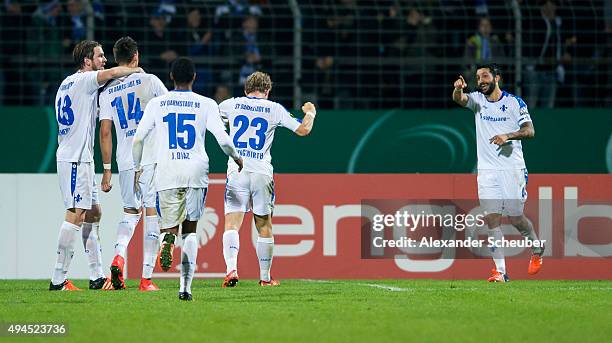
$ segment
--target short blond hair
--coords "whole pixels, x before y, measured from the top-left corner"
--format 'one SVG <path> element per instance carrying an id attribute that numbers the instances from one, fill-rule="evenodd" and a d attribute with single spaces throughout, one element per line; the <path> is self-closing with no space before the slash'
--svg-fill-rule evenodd
<path id="1" fill-rule="evenodd" d="M 256 91 L 263 93 L 270 91 L 272 87 L 272 82 L 270 77 L 267 73 L 256 71 L 247 77 L 245 84 L 245 93 L 249 94 Z"/>

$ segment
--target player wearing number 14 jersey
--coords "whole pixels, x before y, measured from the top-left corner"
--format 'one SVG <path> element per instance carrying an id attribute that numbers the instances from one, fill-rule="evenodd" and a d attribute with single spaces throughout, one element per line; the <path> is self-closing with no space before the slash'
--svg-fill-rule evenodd
<path id="1" fill-rule="evenodd" d="M 87 40 L 79 43 L 74 47 L 73 56 L 78 71 L 63 80 L 57 92 L 55 100 L 56 115 L 58 127 L 57 172 L 65 210 L 65 219 L 61 226 L 58 238 L 57 255 L 49 290 L 79 290 L 66 277 L 74 252 L 74 243 L 77 233 L 81 231 L 84 248 L 89 258 L 90 278 L 89 289 L 100 289 L 106 280 L 101 265 L 101 251 L 98 238 L 98 227 L 101 215 L 97 194 L 94 171 L 93 152 L 96 118 L 98 114 L 98 89 L 109 80 L 142 71 L 141 69 L 122 66 L 104 70 L 106 59 L 101 45 L 94 41 Z"/>
<path id="2" fill-rule="evenodd" d="M 225 197 L 225 231 L 223 237 L 223 253 L 226 264 L 226 276 L 221 287 L 234 287 L 238 281 L 237 262 L 239 247 L 239 231 L 246 212 L 252 210 L 258 235 L 256 251 L 259 261 L 261 286 L 279 286 L 279 282 L 271 278 L 270 271 L 272 263 L 274 243 L 272 232 L 272 216 L 274 207 L 275 193 L 270 151 L 276 127 L 285 127 L 300 136 L 308 135 L 312 129 L 316 112 L 315 106 L 308 101 L 301 107 L 305 115 L 301 123 L 295 118 L 281 105 L 267 99 L 273 83 L 267 73 L 255 72 L 245 80 L 245 97 L 228 99 L 220 104 L 220 113 L 227 122 L 233 143 L 240 155 L 244 157 L 244 172 L 238 173 L 238 167 L 232 160 L 228 161 L 227 179 Z"/>
<path id="3" fill-rule="evenodd" d="M 143 269 L 139 290 L 144 291 L 159 290 L 151 279 L 159 246 L 158 242 L 159 232 L 155 207 L 155 193 L 152 182 L 155 167 L 154 150 L 154 134 L 149 135 L 145 142 L 142 164 L 143 174 L 136 188 L 134 184 L 134 166 L 132 154 L 132 141 L 147 104 L 152 98 L 168 93 L 167 89 L 155 75 L 144 73 L 138 73 L 114 80 L 107 85 L 100 94 L 100 137 L 102 157 L 104 164 L 104 172 L 101 186 L 104 192 L 108 192 L 112 189 L 111 178 L 112 136 L 111 127 L 114 123 L 117 142 L 116 156 L 124 213 L 122 220 L 118 224 L 114 258 L 111 267 L 112 289 L 124 289 L 125 285 L 123 273 L 127 247 L 141 216 L 140 208 L 145 207 L 143 261 Z M 130 37 L 123 37 L 116 41 L 113 50 L 115 61 L 121 66 L 137 66 L 139 62 L 138 44 Z"/>
<path id="4" fill-rule="evenodd" d="M 167 94 L 153 99 L 147 106 L 142 120 L 137 129 L 133 144 L 133 156 L 136 170 L 135 181 L 139 180 L 144 141 L 151 132 L 155 131 L 156 143 L 155 159 L 157 164 L 154 180 L 157 197 L 161 231 L 165 232 L 160 258 L 160 266 L 169 268 L 172 261 L 172 248 L 179 226 L 182 225 L 182 261 L 179 300 L 192 300 L 191 291 L 191 284 L 196 263 L 199 242 L 196 236 L 196 225 L 204 210 L 207 191 L 209 162 L 205 147 L 205 131 L 209 131 L 214 135 L 222 150 L 236 161 L 238 170 L 242 169 L 242 161 L 224 129 L 216 101 L 192 92 L 192 85 L 195 79 L 195 66 L 189 58 L 177 58 L 172 65 L 170 77 L 175 82 L 175 89 Z"/>

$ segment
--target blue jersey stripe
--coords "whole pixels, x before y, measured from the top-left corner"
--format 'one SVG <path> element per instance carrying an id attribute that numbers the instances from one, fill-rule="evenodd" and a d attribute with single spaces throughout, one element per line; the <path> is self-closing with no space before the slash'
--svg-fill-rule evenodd
<path id="1" fill-rule="evenodd" d="M 74 194 L 76 186 L 77 176 L 77 172 L 78 164 L 74 162 L 72 163 L 71 176 L 71 195 L 74 196 Z"/>

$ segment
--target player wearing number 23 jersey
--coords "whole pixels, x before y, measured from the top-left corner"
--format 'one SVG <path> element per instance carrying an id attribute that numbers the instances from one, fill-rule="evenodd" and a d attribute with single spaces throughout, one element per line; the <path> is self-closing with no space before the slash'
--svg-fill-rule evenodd
<path id="1" fill-rule="evenodd" d="M 234 287 L 238 281 L 237 261 L 239 246 L 239 231 L 246 212 L 253 211 L 258 236 L 256 248 L 260 267 L 260 286 L 279 286 L 280 282 L 271 278 L 270 269 L 272 264 L 274 243 L 272 232 L 272 219 L 275 197 L 272 161 L 270 151 L 276 127 L 285 127 L 300 136 L 308 135 L 311 131 L 316 113 L 315 106 L 311 103 L 305 103 L 302 109 L 306 115 L 301 122 L 296 119 L 281 105 L 267 99 L 273 85 L 269 74 L 254 71 L 245 81 L 245 97 L 228 99 L 220 104 L 220 112 L 229 127 L 230 136 L 235 147 L 244 160 L 244 171 L 237 173 L 238 167 L 234 161 L 228 161 L 227 177 L 225 197 L 225 232 L 223 238 L 223 252 L 226 263 L 226 276 L 221 287 Z"/>

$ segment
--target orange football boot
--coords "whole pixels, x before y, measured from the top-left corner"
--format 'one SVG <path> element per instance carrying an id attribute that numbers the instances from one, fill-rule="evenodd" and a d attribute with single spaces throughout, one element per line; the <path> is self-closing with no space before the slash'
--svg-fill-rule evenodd
<path id="1" fill-rule="evenodd" d="M 529 264 L 528 270 L 528 274 L 533 275 L 539 272 L 543 263 L 543 257 L 539 255 L 533 254 L 531 257 Z"/>
<path id="2" fill-rule="evenodd" d="M 270 278 L 270 281 L 268 281 L 260 280 L 258 284 L 261 286 L 268 286 L 272 287 L 276 286 L 280 286 L 280 281 L 275 280 L 272 278 Z"/>
<path id="3" fill-rule="evenodd" d="M 508 276 L 505 274 L 499 272 L 495 269 L 492 269 L 492 275 L 486 280 L 489 282 L 508 282 L 510 281 Z"/>
<path id="4" fill-rule="evenodd" d="M 238 274 L 236 270 L 232 270 L 231 272 L 227 274 L 222 284 L 222 288 L 230 287 L 234 287 L 238 284 L 239 278 Z"/>
<path id="5" fill-rule="evenodd" d="M 144 292 L 149 291 L 156 291 L 160 290 L 158 286 L 151 281 L 153 280 L 142 278 L 140 282 L 139 289 L 139 290 Z"/>
<path id="6" fill-rule="evenodd" d="M 74 285 L 71 280 L 65 280 L 62 284 L 56 285 L 50 283 L 49 291 L 80 291 L 81 289 L 75 286 Z"/>
<path id="7" fill-rule="evenodd" d="M 111 272 L 111 281 L 114 289 L 117 290 L 125 289 L 125 284 L 123 275 L 124 265 L 125 262 L 123 257 L 119 255 L 116 255 L 112 263 L 110 268 Z"/>
<path id="8" fill-rule="evenodd" d="M 104 285 L 102 286 L 102 290 L 114 290 L 113 284 L 112 283 L 111 278 L 106 278 Z"/>

